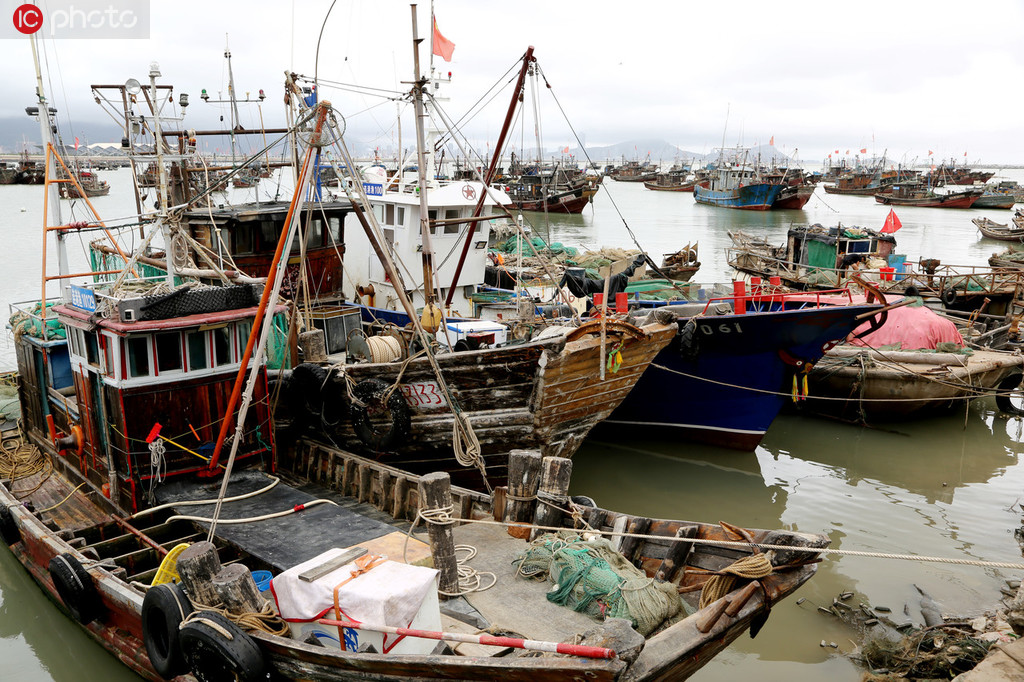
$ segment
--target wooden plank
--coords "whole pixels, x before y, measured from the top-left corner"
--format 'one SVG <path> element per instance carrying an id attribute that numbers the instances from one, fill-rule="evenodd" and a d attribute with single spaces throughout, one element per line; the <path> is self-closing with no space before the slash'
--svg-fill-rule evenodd
<path id="1" fill-rule="evenodd" d="M 328 574 L 366 554 L 368 550 L 364 547 L 358 546 L 348 550 L 337 556 L 323 563 L 313 567 L 299 574 L 299 580 L 306 582 L 312 582 Z"/>

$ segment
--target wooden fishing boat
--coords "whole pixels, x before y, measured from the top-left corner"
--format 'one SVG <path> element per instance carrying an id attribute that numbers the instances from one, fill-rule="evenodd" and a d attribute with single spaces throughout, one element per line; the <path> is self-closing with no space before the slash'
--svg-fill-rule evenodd
<path id="1" fill-rule="evenodd" d="M 696 273 L 701 265 L 698 259 L 698 242 L 686 245 L 675 253 L 664 254 L 660 270 L 670 279 L 676 281 L 688 282 Z"/>
<path id="2" fill-rule="evenodd" d="M 967 400 L 994 394 L 998 407 L 1007 414 L 1022 415 L 1017 397 L 1023 377 L 1024 357 L 1014 352 L 980 349 L 966 350 L 963 339 L 952 322 L 941 318 L 928 308 L 907 306 L 889 311 L 888 320 L 876 330 L 865 334 L 853 344 L 848 343 L 830 349 L 808 374 L 810 392 L 800 408 L 816 413 L 862 422 L 895 421 L 943 413 L 963 404 Z M 897 345 L 901 350 L 883 350 Z"/>
<path id="3" fill-rule="evenodd" d="M 1015 198 L 1012 194 L 992 192 L 985 190 L 975 201 L 971 208 L 1012 209 L 1016 202 Z"/>
<path id="4" fill-rule="evenodd" d="M 788 185 L 782 188 L 776 197 L 772 205 L 772 209 L 781 209 L 798 210 L 803 208 L 808 202 L 813 195 L 815 190 L 815 185 L 811 184 Z"/>
<path id="5" fill-rule="evenodd" d="M 76 199 L 84 196 L 89 197 L 105 196 L 109 194 L 110 187 L 107 181 L 100 179 L 92 169 L 74 169 L 75 182 L 68 181 L 59 185 L 59 194 L 62 199 Z"/>
<path id="6" fill-rule="evenodd" d="M 895 185 L 889 194 L 874 194 L 876 202 L 886 205 L 949 208 L 970 208 L 983 193 L 982 189 L 970 189 L 958 192 L 952 192 L 941 194 L 935 192 L 929 188 L 912 184 Z"/>
<path id="7" fill-rule="evenodd" d="M 1004 241 L 1020 241 L 1024 236 L 1024 229 L 1006 224 L 1001 224 L 986 218 L 975 218 L 972 221 L 978 228 L 982 235 L 988 238 Z"/>
<path id="8" fill-rule="evenodd" d="M 693 192 L 695 186 L 701 181 L 695 177 L 687 179 L 688 173 L 682 172 L 670 173 L 660 173 L 652 180 L 643 182 L 646 189 L 657 191 L 682 192 Z"/>
<path id="9" fill-rule="evenodd" d="M 457 565 L 444 559 L 423 531 L 405 538 L 441 474 L 421 478 L 335 449 L 303 444 L 279 461 L 276 476 L 246 471 L 233 477 L 212 542 L 205 541 L 217 496 L 209 482 L 166 482 L 155 486 L 153 510 L 137 514 L 114 503 L 75 468 L 77 458 L 46 451 L 39 471 L 0 482 L 0 526 L 4 543 L 49 596 L 94 639 L 144 679 L 185 681 L 221 679 L 224 668 L 234 668 L 234 679 L 332 680 L 374 679 L 645 680 L 685 679 L 746 631 L 757 635 L 773 607 L 813 576 L 818 549 L 828 546 L 827 536 L 648 518 L 605 510 L 586 500 L 576 504 L 560 493 L 555 498 L 577 515 L 545 515 L 546 505 L 510 499 L 506 504 L 466 489 L 443 490 L 457 509 L 453 541 L 476 548 L 477 555 L 466 567 L 495 574 L 493 588 L 438 602 L 434 588 L 463 591 L 456 572 L 453 586 L 443 582 Z M 493 521 L 564 529 L 566 539 L 606 534 L 610 540 L 600 556 L 619 557 L 632 584 L 642 585 L 665 604 L 654 618 L 623 613 L 619 602 L 595 593 L 597 604 L 617 607 L 616 616 L 603 623 L 547 600 L 551 584 L 523 579 L 514 560 L 542 544 L 512 536 Z M 398 621 L 448 641 L 448 646 L 422 637 L 375 638 L 366 628 L 385 627 L 394 619 L 366 618 L 343 629 L 332 625 L 338 616 L 333 607 L 301 622 L 286 623 L 271 614 L 297 612 L 285 596 L 299 568 L 312 565 L 328 575 L 308 585 L 327 592 L 358 568 L 355 563 L 323 565 L 351 547 L 395 559 L 368 569 L 364 582 L 386 567 L 391 575 L 427 575 L 425 591 L 411 621 Z M 205 553 L 222 587 L 231 578 L 254 596 L 262 624 L 277 631 L 242 628 L 204 609 L 200 589 L 184 577 L 187 556 Z M 758 565 L 758 579 L 742 578 L 713 592 L 710 577 L 730 566 Z M 524 498 L 550 479 L 533 470 L 529 480 L 507 492 Z M 268 571 L 272 590 L 257 595 L 250 571 Z M 462 639 L 486 641 L 496 626 L 508 637 L 491 639 L 500 646 L 457 643 Z M 387 605 L 406 592 L 393 585 L 379 597 Z M 184 584 L 161 582 L 172 567 Z M 518 648 L 523 646 L 567 654 L 541 654 Z M 755 544 L 778 547 L 766 556 Z M 354 612 L 343 594 L 340 609 Z M 704 588 L 711 602 L 700 606 Z M 544 460 L 549 471 L 559 460 Z M 679 604 L 678 615 L 663 617 Z"/>

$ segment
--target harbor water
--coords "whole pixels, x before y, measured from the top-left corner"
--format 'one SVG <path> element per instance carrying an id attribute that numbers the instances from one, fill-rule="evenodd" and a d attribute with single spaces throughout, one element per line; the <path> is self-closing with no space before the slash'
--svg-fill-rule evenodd
<path id="1" fill-rule="evenodd" d="M 744 453 L 659 439 L 624 441 L 604 432 L 591 437 L 574 458 L 572 492 L 591 496 L 602 506 L 652 517 L 688 519 L 828 534 L 835 549 L 881 554 L 1024 563 L 1013 533 L 1024 517 L 1024 420 L 1001 416 L 990 399 L 972 402 L 946 417 L 866 429 L 789 413 L 778 418 L 755 453 Z M 691 678 L 700 682 L 746 679 L 856 682 L 862 673 L 845 655 L 854 650 L 857 633 L 816 609 L 846 590 L 855 593 L 850 602 L 890 607 L 895 621 L 922 623 L 919 588 L 938 602 L 943 613 L 969 616 L 996 609 L 1009 580 L 1024 578 L 1024 571 L 906 559 L 828 555 L 798 597 L 779 604 L 755 640 L 744 635 Z M 889 210 L 868 197 L 826 195 L 820 187 L 803 211 L 746 212 L 696 205 L 689 194 L 650 192 L 640 184 L 607 182 L 582 216 L 527 215 L 537 236 L 575 247 L 633 246 L 628 230 L 654 258 L 698 241 L 701 268 L 694 281 L 721 282 L 732 278 L 725 256 L 729 231 L 739 229 L 781 244 L 790 225 L 813 223 L 880 228 Z M 0 552 L 0 660 L 3 679 L 77 682 L 88 669 L 88 679 L 137 680 L 48 601 L 9 552 Z M 970 219 L 981 216 L 1007 223 L 1011 211 L 896 208 L 903 227 L 897 234 L 897 251 L 910 259 L 939 258 L 944 264 L 981 265 L 1004 244 L 981 238 Z M 42 197 L 40 187 L 0 186 L 0 218 L 5 229 L 0 261 L 2 306 L 39 297 Z M 102 172 L 113 188 L 111 195 L 92 200 L 105 219 L 134 215 L 128 170 Z M 84 246 L 97 232 L 69 239 L 72 267 L 85 267 Z M 0 369 L 14 369 L 13 343 L 8 332 L 0 342 Z M 1001 178 L 1024 181 L 1024 171 L 1002 171 Z M 75 202 L 76 219 L 84 219 L 81 202 Z"/>

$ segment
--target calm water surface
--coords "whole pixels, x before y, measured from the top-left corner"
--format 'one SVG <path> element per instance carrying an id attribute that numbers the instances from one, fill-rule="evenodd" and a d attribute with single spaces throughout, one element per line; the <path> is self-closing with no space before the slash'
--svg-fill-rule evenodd
<path id="1" fill-rule="evenodd" d="M 825 533 L 839 549 L 1024 563 L 1011 531 L 1022 523 L 1019 502 L 1024 499 L 1024 421 L 1000 417 L 990 400 L 980 400 L 948 417 L 873 430 L 793 415 L 780 416 L 754 454 L 665 441 L 615 442 L 604 436 L 587 441 L 574 460 L 573 492 L 590 494 L 604 506 L 645 515 Z M 1020 578 L 1024 572 L 872 558 L 831 556 L 821 563 L 816 577 L 801 590 L 805 603 L 782 602 L 755 641 L 744 636 L 700 671 L 693 680 L 859 680 L 861 672 L 842 655 L 852 649 L 853 633 L 814 609 L 846 589 L 856 593 L 855 600 L 892 607 L 894 619 L 921 622 L 917 586 L 929 593 L 947 613 L 972 614 L 996 607 L 1007 578 Z M 781 243 L 790 224 L 857 225 L 879 228 L 889 210 L 868 198 L 825 195 L 821 188 L 803 211 L 751 213 L 695 205 L 691 195 L 645 191 L 641 185 L 607 182 L 584 216 L 529 216 L 537 233 L 569 245 L 631 247 L 623 220 L 652 255 L 674 251 L 686 243 L 698 241 L 702 268 L 696 279 L 709 282 L 730 279 L 725 257 L 729 229 L 743 229 Z M 0 551 L 0 665 L 3 679 L 68 681 L 136 679 L 49 603 L 9 553 Z M 898 251 L 913 260 L 930 257 L 952 264 L 981 264 L 1003 245 L 981 238 L 969 220 L 984 215 L 1006 223 L 1010 211 L 906 209 L 896 210 L 905 227 L 897 233 Z M 0 304 L 39 298 L 41 188 L 0 186 L 0 216 L 5 234 L 0 252 Z M 130 179 L 124 170 L 102 174 L 114 187 L 113 195 L 93 200 L 105 218 L 131 215 L 135 209 L 124 190 Z M 11 339 L 0 340 L 0 369 L 15 366 Z M 72 263 L 85 264 L 78 237 L 71 240 Z M 1024 181 L 1022 171 L 1005 171 L 1002 177 Z M 822 639 L 839 644 L 838 650 L 818 646 Z"/>

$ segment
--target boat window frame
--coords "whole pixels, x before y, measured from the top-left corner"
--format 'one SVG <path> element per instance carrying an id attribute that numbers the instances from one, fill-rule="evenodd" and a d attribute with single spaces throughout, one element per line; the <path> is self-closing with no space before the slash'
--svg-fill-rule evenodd
<path id="1" fill-rule="evenodd" d="M 210 369 L 211 359 L 211 355 L 209 335 L 205 330 L 197 329 L 193 329 L 184 331 L 184 341 L 185 357 L 187 365 L 187 372 L 191 373 L 196 372 L 202 372 Z M 202 342 L 202 348 L 198 351 L 198 356 L 202 358 L 203 366 L 199 367 L 195 366 L 193 362 L 196 356 L 193 352 L 192 339 L 199 338 Z"/>
<path id="2" fill-rule="evenodd" d="M 454 220 L 462 217 L 462 211 L 458 208 L 445 208 L 445 220 Z M 457 235 L 459 232 L 459 223 L 443 224 L 443 235 Z"/>
<path id="3" fill-rule="evenodd" d="M 126 353 L 126 379 L 142 379 L 154 377 L 155 359 L 153 356 L 153 349 L 152 338 L 150 334 L 138 334 L 126 336 L 124 341 Z M 139 356 L 137 350 L 133 345 L 141 341 L 145 348 L 146 374 L 140 374 L 136 373 L 133 360 Z"/>
<path id="4" fill-rule="evenodd" d="M 185 360 L 182 335 L 180 330 L 172 330 L 168 331 L 154 332 L 153 337 L 153 345 L 155 364 L 155 376 L 161 376 L 173 374 L 180 374 L 186 371 Z M 161 348 L 161 342 L 173 336 L 176 341 L 172 346 L 176 346 L 177 356 L 177 367 L 163 368 L 162 363 L 165 357 Z"/>

